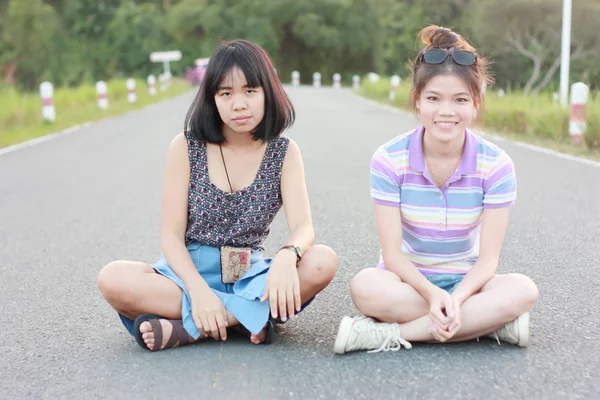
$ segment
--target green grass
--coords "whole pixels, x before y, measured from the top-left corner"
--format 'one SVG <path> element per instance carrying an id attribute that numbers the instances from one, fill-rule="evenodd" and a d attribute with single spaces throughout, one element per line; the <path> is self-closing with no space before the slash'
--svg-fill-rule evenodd
<path id="1" fill-rule="evenodd" d="M 54 102 L 56 113 L 56 119 L 54 123 L 49 123 L 43 120 L 41 99 L 39 93 L 21 93 L 10 87 L 0 87 L 0 148 L 43 136 L 47 134 L 57 132 L 88 121 L 96 121 L 111 116 L 119 115 L 180 94 L 193 89 L 188 83 L 183 80 L 173 78 L 171 86 L 164 92 L 157 90 L 155 97 L 149 94 L 146 82 L 140 79 L 136 79 L 136 87 L 137 101 L 133 105 L 128 102 L 125 80 L 112 80 L 107 82 L 107 95 L 110 107 L 105 111 L 100 109 L 97 105 L 97 97 L 94 85 L 88 84 L 75 88 L 60 88 L 54 90 Z"/>
<path id="2" fill-rule="evenodd" d="M 595 160 L 600 160 L 600 99 L 589 100 L 586 110 L 586 118 L 587 130 L 585 136 L 585 145 L 572 144 L 568 131 L 570 112 L 568 108 L 564 109 L 554 104 L 551 94 L 545 93 L 535 96 L 528 96 L 522 93 L 515 92 L 499 98 L 496 92 L 488 90 L 485 99 L 484 111 L 479 117 L 474 129 L 500 135 L 512 139 L 558 151 Z M 373 84 L 365 78 L 360 89 L 355 90 L 357 94 L 373 100 L 411 111 L 410 96 L 410 82 L 402 82 L 396 93 L 396 97 L 393 102 L 388 99 L 390 84 L 389 78 L 382 77 L 377 83 Z"/>

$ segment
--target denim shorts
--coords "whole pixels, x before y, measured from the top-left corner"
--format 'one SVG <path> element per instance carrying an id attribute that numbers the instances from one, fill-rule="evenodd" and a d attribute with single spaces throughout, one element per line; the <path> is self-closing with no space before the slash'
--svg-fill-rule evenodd
<path id="1" fill-rule="evenodd" d="M 440 288 L 445 290 L 449 293 L 451 293 L 455 290 L 459 283 L 463 280 L 465 275 L 461 274 L 432 274 L 432 275 L 425 276 L 431 283 Z"/>
<path id="2" fill-rule="evenodd" d="M 451 293 L 455 290 L 458 285 L 464 278 L 465 274 L 423 274 L 431 283 L 440 288 L 445 290 L 449 293 Z M 387 269 L 381 260 L 377 265 L 377 269 Z"/>

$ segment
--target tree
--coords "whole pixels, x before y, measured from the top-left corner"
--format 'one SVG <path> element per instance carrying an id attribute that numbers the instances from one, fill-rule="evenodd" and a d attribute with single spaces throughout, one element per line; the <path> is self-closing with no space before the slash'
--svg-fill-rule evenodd
<path id="1" fill-rule="evenodd" d="M 560 65 L 562 18 L 562 0 L 484 0 L 479 4 L 472 20 L 480 41 L 498 57 L 519 55 L 528 58 L 532 64 L 529 77 L 526 82 L 523 90 L 527 93 L 538 93 L 546 87 L 555 74 Z M 600 49 L 600 42 L 593 27 L 600 18 L 600 6 L 592 0 L 580 0 L 574 4 L 573 12 L 571 60 L 576 61 L 597 54 Z"/>
<path id="2" fill-rule="evenodd" d="M 38 72 L 41 66 L 45 65 L 52 54 L 47 50 L 52 47 L 52 38 L 59 25 L 58 17 L 51 6 L 45 4 L 40 0 L 9 1 L 7 11 L 4 15 L 0 40 L 0 64 L 3 70 L 3 79 L 5 83 L 12 84 L 16 79 L 20 79 L 22 85 L 28 88 L 35 87 L 39 82 Z"/>

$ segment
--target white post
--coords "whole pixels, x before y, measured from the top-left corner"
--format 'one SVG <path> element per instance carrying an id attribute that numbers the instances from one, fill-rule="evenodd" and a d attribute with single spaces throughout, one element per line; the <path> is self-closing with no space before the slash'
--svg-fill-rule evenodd
<path id="1" fill-rule="evenodd" d="M 589 87 L 585 84 L 581 82 L 576 82 L 571 87 L 571 113 L 569 127 L 569 133 L 571 136 L 573 142 L 578 144 L 583 142 L 583 135 L 586 131 L 585 110 L 589 91 Z"/>
<path id="2" fill-rule="evenodd" d="M 166 77 L 164 74 L 160 74 L 158 77 L 158 79 L 160 86 L 160 91 L 166 91 Z"/>
<path id="3" fill-rule="evenodd" d="M 499 96 L 497 97 L 503 97 L 505 96 L 505 92 L 501 87 L 498 91 L 497 95 Z"/>
<path id="4" fill-rule="evenodd" d="M 320 87 L 321 85 L 321 75 L 319 72 L 315 72 L 313 75 L 313 87 Z"/>
<path id="5" fill-rule="evenodd" d="M 99 81 L 96 83 L 96 87 L 98 102 L 98 106 L 103 110 L 107 110 L 108 108 L 107 90 L 107 86 L 105 82 L 103 81 Z"/>
<path id="6" fill-rule="evenodd" d="M 360 76 L 358 75 L 354 75 L 352 79 L 353 79 L 353 88 L 356 89 L 360 88 Z"/>
<path id="7" fill-rule="evenodd" d="M 296 87 L 300 85 L 300 74 L 298 71 L 294 70 L 292 73 L 292 84 L 295 88 Z"/>
<path id="8" fill-rule="evenodd" d="M 566 107 L 568 103 L 569 71 L 570 73 L 570 56 L 571 34 L 571 24 L 572 4 L 572 0 L 563 0 L 562 30 L 561 51 L 560 82 L 560 102 L 561 106 Z"/>
<path id="9" fill-rule="evenodd" d="M 335 73 L 333 76 L 333 87 L 336 88 L 341 88 L 341 76 L 339 73 Z"/>
<path id="10" fill-rule="evenodd" d="M 126 84 L 128 92 L 128 101 L 131 103 L 135 103 L 137 99 L 135 88 L 136 88 L 135 80 L 131 78 L 127 79 Z"/>
<path id="11" fill-rule="evenodd" d="M 156 77 L 152 74 L 147 77 L 147 80 L 149 92 L 151 96 L 155 96 L 156 94 Z"/>
<path id="12" fill-rule="evenodd" d="M 53 86 L 50 82 L 46 81 L 40 84 L 40 93 L 42 101 L 42 114 L 45 121 L 51 122 L 55 122 L 55 107 L 53 101 Z"/>
<path id="13" fill-rule="evenodd" d="M 377 83 L 380 77 L 379 76 L 379 75 L 373 72 L 370 72 L 368 75 L 368 77 L 371 83 Z"/>
<path id="14" fill-rule="evenodd" d="M 389 99 L 390 101 L 394 101 L 395 99 L 395 93 L 399 85 L 401 80 L 399 76 L 397 75 L 393 75 L 391 78 L 391 86 L 389 94 Z"/>

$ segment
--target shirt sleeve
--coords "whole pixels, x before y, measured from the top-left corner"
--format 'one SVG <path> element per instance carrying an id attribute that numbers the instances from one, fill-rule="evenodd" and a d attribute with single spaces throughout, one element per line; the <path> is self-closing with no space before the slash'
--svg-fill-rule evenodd
<path id="1" fill-rule="evenodd" d="M 385 148 L 381 147 L 375 152 L 371 160 L 370 173 L 370 188 L 371 196 L 376 204 L 388 206 L 398 207 L 401 201 L 400 194 L 399 178 L 395 171 L 389 155 Z"/>
<path id="2" fill-rule="evenodd" d="M 510 157 L 503 151 L 498 157 L 486 181 L 486 189 L 484 194 L 483 203 L 484 208 L 499 208 L 512 206 L 516 201 L 517 189 L 517 185 L 514 164 Z"/>

